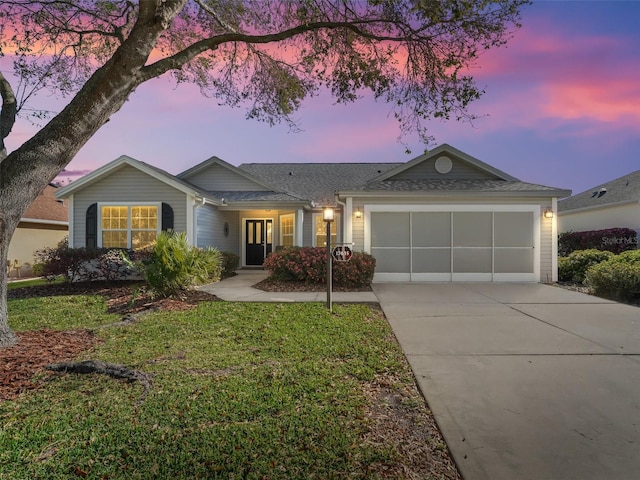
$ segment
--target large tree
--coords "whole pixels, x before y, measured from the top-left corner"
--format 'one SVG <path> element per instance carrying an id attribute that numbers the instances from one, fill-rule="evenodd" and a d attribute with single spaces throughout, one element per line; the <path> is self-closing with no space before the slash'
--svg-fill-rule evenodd
<path id="1" fill-rule="evenodd" d="M 0 263 L 6 265 L 8 244 L 23 212 L 42 190 L 63 170 L 83 145 L 119 110 L 132 92 L 149 80 L 168 73 L 178 82 L 196 83 L 204 95 L 216 98 L 214 105 L 246 105 L 249 117 L 271 122 L 288 121 L 303 99 L 326 87 L 339 102 L 355 101 L 366 89 L 393 107 L 401 132 L 417 131 L 427 140 L 426 121 L 432 118 L 467 118 L 466 107 L 482 93 L 467 72 L 483 50 L 504 44 L 519 20 L 520 10 L 528 0 L 152 0 L 130 1 L 30 0 L 1 1 L 0 6 L 0 50 L 5 62 L 12 61 L 21 86 L 31 86 L 29 92 L 48 87 L 71 101 L 18 150 L 0 156 Z M 3 76 L 0 80 L 3 108 L 0 132 L 4 138 L 11 129 L 16 110 L 23 106 Z M 9 345 L 16 340 L 8 325 L 6 293 L 7 274 L 3 267 L 0 274 L 0 345 Z"/>

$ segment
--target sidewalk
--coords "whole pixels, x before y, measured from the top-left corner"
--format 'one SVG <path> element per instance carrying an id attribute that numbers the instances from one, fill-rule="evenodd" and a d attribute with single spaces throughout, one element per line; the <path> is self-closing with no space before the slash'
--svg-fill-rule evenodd
<path id="1" fill-rule="evenodd" d="M 327 302 L 327 292 L 268 292 L 252 288 L 255 284 L 268 277 L 267 272 L 260 270 L 239 270 L 236 275 L 215 283 L 204 285 L 198 289 L 212 294 L 225 301 L 266 302 Z M 371 292 L 332 292 L 332 303 L 379 303 L 375 293 Z"/>

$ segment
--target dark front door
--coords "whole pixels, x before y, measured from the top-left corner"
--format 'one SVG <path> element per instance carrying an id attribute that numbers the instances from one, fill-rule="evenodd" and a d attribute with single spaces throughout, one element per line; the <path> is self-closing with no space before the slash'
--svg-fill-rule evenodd
<path id="1" fill-rule="evenodd" d="M 272 250 L 272 220 L 246 220 L 245 230 L 246 232 L 246 266 L 261 266 L 265 258 Z"/>

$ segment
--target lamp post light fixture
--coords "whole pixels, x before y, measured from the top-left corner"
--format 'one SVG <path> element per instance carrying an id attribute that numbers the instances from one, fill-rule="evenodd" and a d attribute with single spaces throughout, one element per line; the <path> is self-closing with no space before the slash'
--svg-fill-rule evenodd
<path id="1" fill-rule="evenodd" d="M 327 308 L 331 314 L 332 310 L 332 266 L 331 243 L 331 223 L 334 219 L 334 209 L 330 207 L 326 207 L 323 211 L 323 219 L 326 223 L 326 242 L 327 264 L 326 268 L 327 272 L 326 285 L 327 283 Z"/>

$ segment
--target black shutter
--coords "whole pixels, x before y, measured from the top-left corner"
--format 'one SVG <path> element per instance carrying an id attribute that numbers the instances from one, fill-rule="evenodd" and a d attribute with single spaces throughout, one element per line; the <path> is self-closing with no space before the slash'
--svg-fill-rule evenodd
<path id="1" fill-rule="evenodd" d="M 87 208 L 86 215 L 86 236 L 85 234 L 86 248 L 89 249 L 97 249 L 97 203 L 94 203 Z"/>
<path id="2" fill-rule="evenodd" d="M 163 202 L 162 204 L 161 221 L 161 227 L 162 231 L 173 230 L 174 226 L 174 215 L 172 207 L 168 204 Z"/>

